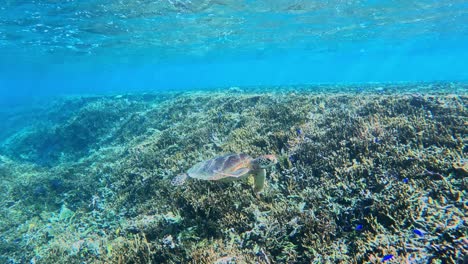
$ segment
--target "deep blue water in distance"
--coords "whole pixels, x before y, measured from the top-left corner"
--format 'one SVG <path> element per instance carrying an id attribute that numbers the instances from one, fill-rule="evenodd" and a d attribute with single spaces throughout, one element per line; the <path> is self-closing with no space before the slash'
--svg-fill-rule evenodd
<path id="1" fill-rule="evenodd" d="M 323 3 L 311 1 L 181 1 L 128 1 L 124 3 L 115 1 L 29 1 L 9 1 L 0 9 L 0 93 L 1 103 L 37 97 L 62 94 L 144 91 L 222 87 L 226 86 L 277 85 L 323 83 L 427 81 L 468 81 L 468 5 L 463 1 L 330 1 Z"/>

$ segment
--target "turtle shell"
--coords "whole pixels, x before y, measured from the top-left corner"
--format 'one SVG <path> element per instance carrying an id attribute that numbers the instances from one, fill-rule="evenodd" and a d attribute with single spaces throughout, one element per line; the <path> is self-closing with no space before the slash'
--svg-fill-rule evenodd
<path id="1" fill-rule="evenodd" d="M 246 154 L 229 154 L 227 155 L 219 156 L 212 159 L 201 162 L 195 165 L 187 171 L 188 176 L 194 178 L 202 180 L 209 180 L 213 181 L 225 179 L 235 179 L 244 176 L 250 172 L 250 167 L 252 158 Z"/>

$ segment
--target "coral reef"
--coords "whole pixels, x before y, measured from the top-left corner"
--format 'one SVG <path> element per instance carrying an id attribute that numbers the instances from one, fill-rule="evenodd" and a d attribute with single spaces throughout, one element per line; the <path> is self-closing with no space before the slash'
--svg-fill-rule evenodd
<path id="1" fill-rule="evenodd" d="M 468 180 L 468 109 L 467 85 L 454 83 L 294 87 L 238 89 L 224 91 L 191 91 L 175 93 L 134 94 L 57 99 L 36 113 L 35 121 L 10 126 L 11 131 L 3 132 L 0 144 L 0 263 L 342 263 L 380 263 L 384 261 L 399 263 L 461 263 L 468 252 Z M 255 156 L 270 153 L 278 155 L 279 164 L 268 172 L 264 193 L 256 194 L 248 181 L 221 183 L 192 180 L 181 186 L 170 185 L 171 179 L 197 162 L 222 154 L 240 152 Z M 23 118 L 11 116 L 11 121 Z"/>

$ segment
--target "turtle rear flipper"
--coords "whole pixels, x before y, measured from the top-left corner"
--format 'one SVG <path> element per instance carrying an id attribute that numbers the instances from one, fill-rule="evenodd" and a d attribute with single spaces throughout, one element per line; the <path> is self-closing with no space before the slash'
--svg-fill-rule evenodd
<path id="1" fill-rule="evenodd" d="M 185 173 L 181 174 L 180 174 L 174 177 L 171 181 L 171 185 L 176 186 L 180 186 L 184 184 L 188 177 L 189 176 Z"/>

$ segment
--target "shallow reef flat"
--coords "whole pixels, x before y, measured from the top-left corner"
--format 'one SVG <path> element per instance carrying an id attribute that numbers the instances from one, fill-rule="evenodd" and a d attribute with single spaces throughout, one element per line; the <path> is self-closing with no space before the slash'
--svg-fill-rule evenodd
<path id="1" fill-rule="evenodd" d="M 38 109 L 0 113 L 5 122 L 0 138 L 0 263 L 338 263 L 462 263 L 468 252 L 468 85 L 459 83 L 385 84 L 242 88 L 234 87 L 222 90 L 165 92 L 58 98 Z M 280 162 L 268 171 L 266 187 L 260 195 L 254 192 L 251 180 L 224 183 L 192 180 L 181 186 L 171 186 L 171 179 L 196 163 L 225 153 L 245 153 L 255 157 L 262 154 L 275 154 Z"/>

